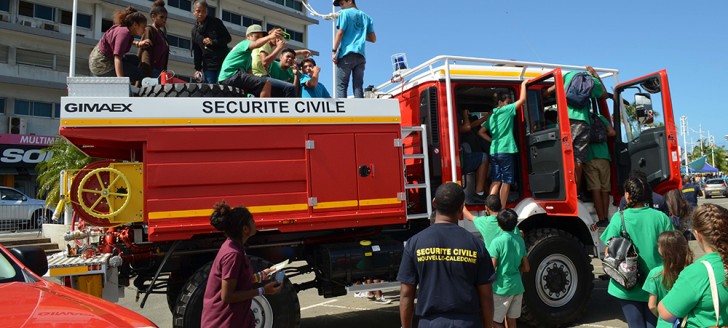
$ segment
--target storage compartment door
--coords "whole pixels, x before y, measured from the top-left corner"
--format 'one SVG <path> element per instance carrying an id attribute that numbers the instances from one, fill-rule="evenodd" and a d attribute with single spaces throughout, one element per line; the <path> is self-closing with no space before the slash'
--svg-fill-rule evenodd
<path id="1" fill-rule="evenodd" d="M 307 150 L 309 166 L 310 196 L 315 198 L 317 203 L 313 208 L 313 212 L 330 211 L 345 209 L 356 209 L 358 204 L 357 199 L 357 169 L 355 161 L 355 139 L 353 134 L 320 134 L 318 135 L 309 135 L 309 141 L 313 141 L 313 148 Z"/>
<path id="2" fill-rule="evenodd" d="M 356 151 L 357 179 L 359 198 L 359 209 L 366 209 L 388 207 L 404 207 L 404 202 L 398 199 L 398 193 L 404 191 L 401 147 L 395 146 L 395 140 L 399 136 L 395 133 L 368 133 L 356 135 Z"/>

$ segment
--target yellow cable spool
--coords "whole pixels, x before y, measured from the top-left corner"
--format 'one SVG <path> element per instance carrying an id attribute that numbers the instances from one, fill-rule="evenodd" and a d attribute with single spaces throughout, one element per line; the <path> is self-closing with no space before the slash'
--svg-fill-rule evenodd
<path id="1" fill-rule="evenodd" d="M 130 190 L 131 186 L 126 176 L 120 171 L 116 169 L 108 167 L 101 167 L 93 170 L 84 176 L 79 185 L 77 193 L 79 204 L 84 211 L 90 215 L 97 218 L 112 218 L 124 210 L 129 203 Z M 99 195 L 94 203 L 89 206 L 83 197 L 84 193 Z M 85 188 L 90 179 L 96 179 L 101 190 Z M 95 208 L 102 203 L 105 199 L 105 204 L 108 209 L 108 213 L 101 212 Z M 104 183 L 103 173 L 108 173 L 108 184 Z M 122 204 L 115 209 L 114 206 L 121 200 Z"/>

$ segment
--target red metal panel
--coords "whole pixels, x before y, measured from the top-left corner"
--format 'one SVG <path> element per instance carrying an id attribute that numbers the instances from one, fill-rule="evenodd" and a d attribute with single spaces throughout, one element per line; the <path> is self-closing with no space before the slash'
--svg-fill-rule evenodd
<path id="1" fill-rule="evenodd" d="M 371 208 L 396 207 L 403 207 L 403 201 L 397 201 L 398 193 L 404 191 L 401 151 L 401 147 L 395 147 L 394 141 L 399 135 L 395 133 L 369 133 L 367 134 L 356 134 L 356 158 L 358 191 L 360 204 L 359 209 Z M 361 171 L 364 167 L 371 172 L 364 177 Z"/>
<path id="2" fill-rule="evenodd" d="M 345 205 L 357 201 L 355 150 L 355 143 L 354 134 L 322 134 L 310 135 L 308 139 L 314 142 L 315 148 L 308 151 L 309 156 L 308 160 L 310 172 L 309 176 L 311 189 L 311 197 L 316 197 L 319 205 L 312 210 L 316 212 L 357 208 L 356 202 L 352 205 Z"/>

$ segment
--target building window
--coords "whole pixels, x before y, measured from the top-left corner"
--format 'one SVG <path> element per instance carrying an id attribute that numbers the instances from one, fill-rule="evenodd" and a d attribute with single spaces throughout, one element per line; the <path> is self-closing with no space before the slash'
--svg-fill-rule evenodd
<path id="1" fill-rule="evenodd" d="M 268 30 L 271 30 L 277 27 L 279 27 L 283 28 L 286 32 L 290 34 L 290 39 L 294 41 L 297 41 L 303 43 L 304 36 L 302 32 L 300 32 L 289 29 L 276 25 L 272 24 L 268 24 L 267 27 Z"/>
<path id="2" fill-rule="evenodd" d="M 24 1 L 19 1 L 19 14 L 23 16 L 32 17 L 46 20 L 55 22 L 55 15 L 56 11 L 55 8 L 38 4 L 36 4 Z"/>
<path id="3" fill-rule="evenodd" d="M 9 0 L 0 0 L 0 11 L 2 11 L 9 12 Z"/>
<path id="4" fill-rule="evenodd" d="M 53 103 L 40 102 L 16 99 L 15 102 L 15 109 L 14 114 L 17 115 L 34 116 L 52 118 L 53 108 L 60 105 Z"/>
<path id="5" fill-rule="evenodd" d="M 112 20 L 104 19 L 102 19 L 102 29 L 101 27 L 102 32 L 105 32 L 109 30 L 114 24 Z"/>
<path id="6" fill-rule="evenodd" d="M 60 120 L 60 107 L 61 107 L 59 103 L 54 103 L 54 118 L 59 118 Z"/>
<path id="7" fill-rule="evenodd" d="M 188 50 L 191 49 L 191 40 L 187 38 L 177 36 L 169 34 L 168 36 L 168 40 L 169 46 Z"/>
<path id="8" fill-rule="evenodd" d="M 55 55 L 53 54 L 41 52 L 35 50 L 31 50 L 18 48 L 16 50 L 16 60 L 17 64 L 27 65 L 32 66 L 54 69 L 55 65 Z"/>
<path id="9" fill-rule="evenodd" d="M 0 113 L 5 113 L 5 107 L 6 99 L 4 98 L 0 98 Z"/>
<path id="10" fill-rule="evenodd" d="M 294 9 L 294 10 L 303 12 L 303 6 L 301 2 L 300 1 L 292 0 L 268 0 L 270 1 L 289 8 Z"/>
<path id="11" fill-rule="evenodd" d="M 191 11 L 192 6 L 191 5 L 191 1 L 189 0 L 169 0 L 167 3 L 169 6 L 177 8 L 188 11 Z"/>
<path id="12" fill-rule="evenodd" d="M 240 25 L 244 27 L 247 27 L 254 24 L 262 25 L 262 21 L 260 20 L 244 16 L 231 12 L 224 10 L 222 12 L 222 20 L 231 23 L 235 25 Z"/>
<path id="13" fill-rule="evenodd" d="M 216 7 L 210 6 L 208 3 L 208 16 L 215 17 L 216 17 Z"/>
<path id="14" fill-rule="evenodd" d="M 89 29 L 91 29 L 92 16 L 84 14 L 78 13 L 77 16 L 77 26 Z M 61 23 L 67 25 L 72 25 L 72 12 L 63 10 L 61 10 Z"/>

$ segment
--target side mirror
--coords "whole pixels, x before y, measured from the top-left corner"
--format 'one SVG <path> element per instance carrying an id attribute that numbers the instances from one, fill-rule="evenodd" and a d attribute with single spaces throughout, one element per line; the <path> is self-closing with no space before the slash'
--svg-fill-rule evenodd
<path id="1" fill-rule="evenodd" d="M 653 122 L 653 115 L 652 104 L 650 94 L 644 93 L 636 93 L 634 97 L 634 101 L 636 108 L 636 114 L 639 124 L 649 124 Z"/>
<path id="2" fill-rule="evenodd" d="M 21 200 L 24 202 L 28 200 L 29 199 L 25 196 L 24 197 L 23 195 Z"/>
<path id="3" fill-rule="evenodd" d="M 43 249 L 39 247 L 35 246 L 18 246 L 9 250 L 19 261 L 33 272 L 39 276 L 43 276 L 48 270 L 48 264 L 46 255 Z"/>

